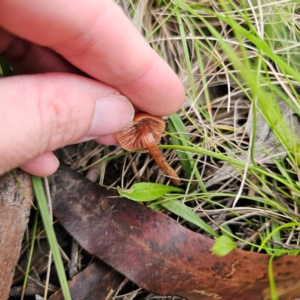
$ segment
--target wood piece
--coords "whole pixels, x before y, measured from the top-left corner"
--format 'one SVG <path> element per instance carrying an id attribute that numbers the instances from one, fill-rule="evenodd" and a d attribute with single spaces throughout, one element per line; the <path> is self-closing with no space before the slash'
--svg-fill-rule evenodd
<path id="1" fill-rule="evenodd" d="M 33 191 L 31 183 L 30 175 L 18 170 L 12 172 L 0 177 L 0 267 L 0 291 L 1 299 L 7 299 L 9 295 L 10 290 L 16 264 L 18 260 L 25 229 L 27 225 L 30 213 L 31 205 L 33 201 Z"/>

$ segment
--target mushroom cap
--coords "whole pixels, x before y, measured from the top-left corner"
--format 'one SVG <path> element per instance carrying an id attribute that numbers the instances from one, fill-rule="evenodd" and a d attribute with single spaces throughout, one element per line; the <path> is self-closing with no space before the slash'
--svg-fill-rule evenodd
<path id="1" fill-rule="evenodd" d="M 155 116 L 150 115 L 146 113 L 137 113 L 131 123 L 121 131 L 115 134 L 115 136 L 122 148 L 128 151 L 132 151 L 143 148 L 147 148 L 152 145 L 156 145 L 160 142 L 162 134 L 165 128 L 165 122 L 161 117 Z"/>

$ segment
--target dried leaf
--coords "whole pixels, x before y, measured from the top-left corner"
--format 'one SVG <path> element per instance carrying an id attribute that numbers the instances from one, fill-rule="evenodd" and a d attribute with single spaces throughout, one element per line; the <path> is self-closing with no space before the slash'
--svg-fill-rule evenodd
<path id="1" fill-rule="evenodd" d="M 33 297 L 38 294 L 39 295 L 44 295 L 45 289 L 45 283 L 41 279 L 34 275 L 31 275 L 28 279 L 24 293 L 23 289 L 24 289 L 23 285 L 17 285 L 12 287 L 10 291 L 10 297 L 21 299 L 23 292 L 25 296 L 29 296 Z M 48 294 L 51 294 L 58 289 L 58 287 L 52 284 L 48 284 Z"/>
<path id="2" fill-rule="evenodd" d="M 30 268 L 31 266 L 31 273 L 37 274 L 39 275 L 44 272 L 47 268 L 48 267 L 49 259 L 48 254 L 50 249 L 49 246 L 48 241 L 45 239 L 40 239 L 38 240 L 37 240 L 34 246 L 34 254 L 32 258 Z M 13 284 L 19 283 L 19 282 L 24 280 L 25 271 L 28 263 L 28 257 L 27 253 L 28 249 L 26 248 L 22 251 L 26 253 L 21 253 L 20 258 L 18 262 L 18 267 L 16 270 L 14 275 Z"/>
<path id="3" fill-rule="evenodd" d="M 87 267 L 86 269 L 75 276 L 69 282 L 69 287 L 72 299 L 73 300 L 82 300 L 86 299 L 93 300 L 106 299 L 107 295 L 112 295 L 114 291 L 118 288 L 124 279 L 123 276 L 100 261 L 97 261 Z M 49 300 L 64 300 L 63 295 L 61 290 L 59 290 L 50 297 Z"/>
<path id="4" fill-rule="evenodd" d="M 185 228 L 172 219 L 160 213 L 147 208 L 135 202 L 115 196 L 112 192 L 88 180 L 66 167 L 61 166 L 53 178 L 55 182 L 55 193 L 53 197 L 53 211 L 56 217 L 78 242 L 83 247 L 92 254 L 98 257 L 141 287 L 158 295 L 177 295 L 190 300 L 209 300 L 213 299 L 228 300 L 236 299 L 251 300 L 265 300 L 270 299 L 270 294 L 268 270 L 269 255 L 238 250 L 234 250 L 224 257 L 216 257 L 212 252 L 213 240 Z M 286 300 L 300 297 L 300 257 L 282 256 L 273 260 L 273 273 L 279 298 Z"/>
<path id="5" fill-rule="evenodd" d="M 218 237 L 218 234 L 205 222 L 189 207 L 187 206 L 183 203 L 175 199 L 173 200 L 169 200 L 163 201 L 159 204 L 162 206 L 173 213 L 197 226 L 205 231 L 209 234 L 215 237 Z"/>
<path id="6" fill-rule="evenodd" d="M 12 283 L 14 272 L 19 256 L 24 233 L 27 225 L 30 212 L 31 205 L 33 201 L 33 192 L 31 184 L 30 176 L 21 171 L 16 171 L 0 177 L 0 267 L 0 291 L 1 299 L 7 299 L 9 295 L 10 289 Z"/>

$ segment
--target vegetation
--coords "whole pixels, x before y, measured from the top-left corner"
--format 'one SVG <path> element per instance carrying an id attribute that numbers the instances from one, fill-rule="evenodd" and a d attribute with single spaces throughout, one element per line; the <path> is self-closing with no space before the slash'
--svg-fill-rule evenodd
<path id="1" fill-rule="evenodd" d="M 180 112 L 165 119 L 168 125 L 160 146 L 166 159 L 179 174 L 182 181 L 180 189 L 169 189 L 170 180 L 158 167 L 149 155 L 137 151 L 129 153 L 118 147 L 108 147 L 91 142 L 68 147 L 57 153 L 69 165 L 111 189 L 118 189 L 123 196 L 134 184 L 148 182 L 161 184 L 147 189 L 147 195 L 140 193 L 128 197 L 169 215 L 188 228 L 213 238 L 226 235 L 233 250 L 232 239 L 239 249 L 276 255 L 288 254 L 295 255 L 299 254 L 300 196 L 300 130 L 299 126 L 300 106 L 299 96 L 300 78 L 300 46 L 300 2 L 291 0 L 233 1 L 185 1 L 181 0 L 167 1 L 120 1 L 120 5 L 149 43 L 171 66 L 183 82 L 186 92 L 186 101 Z M 273 299 L 276 299 L 275 284 L 271 281 Z M 158 299 L 150 293 L 146 299 Z M 136 295 L 134 290 L 131 299 L 139 299 Z M 120 296 L 110 299 L 124 299 Z"/>

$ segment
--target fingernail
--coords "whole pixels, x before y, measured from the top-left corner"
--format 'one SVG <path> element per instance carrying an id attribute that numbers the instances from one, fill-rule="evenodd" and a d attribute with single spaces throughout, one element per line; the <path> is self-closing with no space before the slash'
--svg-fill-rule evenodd
<path id="1" fill-rule="evenodd" d="M 94 115 L 92 121 L 90 130 L 87 136 L 90 137 L 97 137 L 105 135 L 114 133 L 119 131 L 127 125 L 134 117 L 134 109 L 132 105 L 129 100 L 125 97 L 121 95 L 110 95 L 112 96 L 107 96 L 100 99 L 96 102 L 95 107 Z"/>

